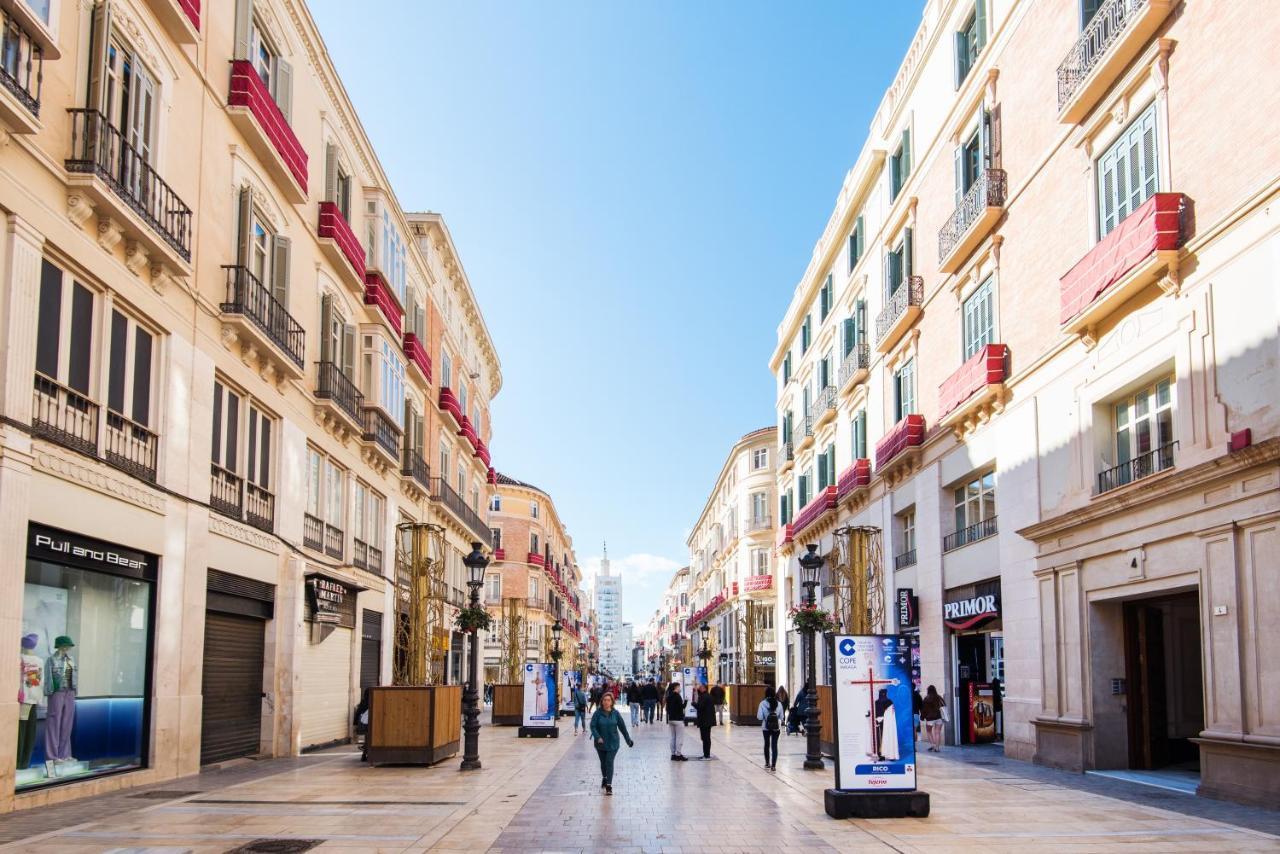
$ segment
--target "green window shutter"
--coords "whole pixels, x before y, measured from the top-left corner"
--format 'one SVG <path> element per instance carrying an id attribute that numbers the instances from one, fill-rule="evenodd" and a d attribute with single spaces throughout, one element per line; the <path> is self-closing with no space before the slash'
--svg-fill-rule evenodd
<path id="1" fill-rule="evenodd" d="M 272 294 L 283 310 L 288 311 L 288 301 L 291 243 L 290 239 L 277 234 L 273 239 L 272 278 L 271 286 Z"/>
<path id="2" fill-rule="evenodd" d="M 843 343 L 842 350 L 842 358 L 847 356 L 853 351 L 855 343 L 855 322 L 853 317 L 843 320 L 842 339 Z"/>
<path id="3" fill-rule="evenodd" d="M 911 173 L 912 164 L 910 128 L 903 130 L 902 141 L 902 164 L 900 170 L 903 184 Z"/>
<path id="4" fill-rule="evenodd" d="M 986 43 L 987 19 L 986 4 L 986 0 L 976 0 L 975 15 L 975 29 L 974 36 L 976 44 L 976 53 L 981 53 Z"/>
<path id="5" fill-rule="evenodd" d="M 326 294 L 322 297 L 321 310 L 321 354 L 320 358 L 321 362 L 334 362 L 332 348 L 332 295 Z"/>
<path id="6" fill-rule="evenodd" d="M 958 91 L 968 73 L 967 62 L 967 34 L 963 31 L 958 31 L 953 34 L 954 57 L 953 64 L 953 78 L 954 86 Z"/>
<path id="7" fill-rule="evenodd" d="M 1105 0 L 1082 0 L 1081 5 L 1081 23 L 1080 25 L 1082 30 L 1089 24 Z"/>
<path id="8" fill-rule="evenodd" d="M 855 308 L 855 315 L 856 335 L 858 343 L 865 342 L 867 336 L 866 303 L 865 299 L 858 299 Z"/>
<path id="9" fill-rule="evenodd" d="M 909 227 L 904 229 L 903 254 L 903 274 L 904 278 L 910 277 L 913 273 L 913 229 Z"/>
<path id="10" fill-rule="evenodd" d="M 954 153 L 955 179 L 955 199 L 956 207 L 959 208 L 963 200 L 965 194 L 964 165 L 964 146 L 956 146 Z"/>
<path id="11" fill-rule="evenodd" d="M 856 458 L 860 459 L 867 458 L 867 440 L 866 413 L 865 409 L 859 411 L 855 418 L 854 425 L 854 431 L 855 441 L 854 454 Z"/>

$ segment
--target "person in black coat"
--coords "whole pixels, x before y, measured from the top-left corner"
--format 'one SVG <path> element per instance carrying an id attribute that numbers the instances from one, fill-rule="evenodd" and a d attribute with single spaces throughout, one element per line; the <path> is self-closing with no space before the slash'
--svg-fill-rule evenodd
<path id="1" fill-rule="evenodd" d="M 696 724 L 700 733 L 704 760 L 711 760 L 711 730 L 716 724 L 716 707 L 706 686 L 698 686 L 693 705 L 696 712 Z"/>
<path id="2" fill-rule="evenodd" d="M 686 757 L 682 754 L 682 728 L 684 720 L 685 703 L 680 691 L 680 685 L 676 682 L 671 682 L 667 689 L 665 699 L 665 709 L 671 737 L 671 761 L 685 761 Z"/>
<path id="3" fill-rule="evenodd" d="M 655 709 L 657 705 L 659 698 L 658 688 L 651 678 L 648 682 L 644 683 L 641 692 L 644 714 L 644 722 L 651 725 L 654 721 Z"/>

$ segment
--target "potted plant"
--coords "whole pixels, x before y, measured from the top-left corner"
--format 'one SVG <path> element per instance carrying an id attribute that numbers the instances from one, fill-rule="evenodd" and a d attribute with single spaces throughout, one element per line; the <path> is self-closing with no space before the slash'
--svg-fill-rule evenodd
<path id="1" fill-rule="evenodd" d="M 819 607 L 815 604 L 802 604 L 794 607 L 789 611 L 789 616 L 795 629 L 800 632 L 807 632 L 811 631 L 817 634 L 824 634 L 835 631 L 839 628 L 839 624 L 833 615 L 828 611 Z"/>
<path id="2" fill-rule="evenodd" d="M 455 626 L 462 632 L 473 633 L 479 630 L 489 631 L 493 623 L 493 617 L 483 606 L 469 607 L 460 609 L 455 616 L 454 621 Z"/>

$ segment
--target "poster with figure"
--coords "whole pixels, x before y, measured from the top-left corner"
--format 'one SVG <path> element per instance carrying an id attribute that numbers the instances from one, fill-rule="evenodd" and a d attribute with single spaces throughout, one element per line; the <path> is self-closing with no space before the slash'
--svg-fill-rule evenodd
<path id="1" fill-rule="evenodd" d="M 555 677 L 555 666 L 551 663 L 527 663 L 524 667 L 523 716 L 523 724 L 526 728 L 533 727 L 550 727 L 555 725 L 556 717 L 557 689 Z"/>
<path id="2" fill-rule="evenodd" d="M 581 675 L 579 671 L 573 670 L 568 670 L 563 673 L 561 681 L 562 696 L 559 708 L 563 712 L 570 713 L 574 713 L 574 700 L 573 695 L 580 682 Z"/>
<path id="3" fill-rule="evenodd" d="M 686 709 L 685 714 L 686 719 L 692 719 L 696 717 L 696 712 L 692 706 L 697 685 L 708 686 L 707 668 L 703 667 L 684 667 L 680 674 L 681 694 L 684 700 Z"/>
<path id="4" fill-rule="evenodd" d="M 834 705 L 836 756 L 835 788 L 848 791 L 907 791 L 916 789 L 916 769 L 912 706 L 911 654 L 909 638 L 892 635 L 836 635 L 830 639 L 835 681 Z"/>

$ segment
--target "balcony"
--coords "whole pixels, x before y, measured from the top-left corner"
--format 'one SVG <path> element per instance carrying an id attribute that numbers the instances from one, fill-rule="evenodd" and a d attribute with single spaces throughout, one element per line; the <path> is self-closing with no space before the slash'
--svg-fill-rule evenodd
<path id="1" fill-rule="evenodd" d="M 324 414 L 334 416 L 333 423 L 344 426 L 344 432 L 363 431 L 364 421 L 364 396 L 337 364 L 327 361 L 316 362 L 317 372 L 317 385 L 315 393 L 317 408 L 323 410 Z"/>
<path id="2" fill-rule="evenodd" d="M 939 386 L 939 412 L 941 425 L 953 427 L 958 438 L 962 439 L 1003 410 L 1006 397 L 1005 387 L 1007 347 L 1003 344 L 989 344 L 982 347 L 945 381 Z"/>
<path id="3" fill-rule="evenodd" d="M 154 266 L 167 268 L 171 275 L 187 276 L 190 270 L 190 244 L 192 232 L 192 211 L 154 170 L 144 155 L 127 142 L 123 134 L 95 109 L 71 109 L 71 158 L 65 161 L 71 186 L 84 192 L 88 202 L 84 211 L 96 209 L 99 219 L 99 243 L 110 249 L 121 239 L 126 239 L 126 266 L 135 274 Z"/>
<path id="4" fill-rule="evenodd" d="M 434 477 L 431 480 L 431 496 L 433 501 L 444 505 L 459 523 L 468 530 L 473 537 L 483 545 L 488 547 L 492 547 L 492 532 L 480 517 L 442 478 Z"/>
<path id="5" fill-rule="evenodd" d="M 895 570 L 900 570 L 915 565 L 917 561 L 916 548 L 912 548 L 894 556 L 894 566 Z"/>
<path id="6" fill-rule="evenodd" d="M 765 531 L 772 531 L 773 527 L 772 521 L 770 516 L 766 515 L 764 516 L 751 518 L 746 521 L 745 525 L 747 533 L 755 533 Z"/>
<path id="7" fill-rule="evenodd" d="M 360 569 L 381 577 L 383 572 L 383 558 L 382 551 L 360 539 L 353 537 L 353 552 L 352 565 Z"/>
<path id="8" fill-rule="evenodd" d="M 1066 332 L 1080 335 L 1090 348 L 1097 340 L 1097 327 L 1131 298 L 1154 282 L 1159 281 L 1163 290 L 1176 292 L 1178 288 L 1179 249 L 1184 241 L 1184 220 L 1190 201 L 1181 193 L 1157 193 L 1131 213 L 1093 247 L 1060 281 L 1060 320 Z"/>
<path id="9" fill-rule="evenodd" d="M 403 451 L 401 474 L 406 479 L 411 480 L 425 491 L 430 491 L 430 468 L 423 458 L 419 450 L 407 447 Z"/>
<path id="10" fill-rule="evenodd" d="M 1003 169 L 987 168 L 981 172 L 965 194 L 958 207 L 939 233 L 939 269 L 945 273 L 955 272 L 990 231 L 1003 213 L 1006 195 L 1006 174 Z"/>
<path id="11" fill-rule="evenodd" d="M 837 407 L 837 395 L 836 388 L 830 384 L 820 389 L 815 400 L 814 409 L 816 415 L 815 430 L 820 429 L 835 418 Z"/>
<path id="12" fill-rule="evenodd" d="M 117 413 L 107 411 L 103 456 L 107 463 L 139 479 L 152 483 L 156 483 L 158 440 L 157 435 L 141 425 Z"/>
<path id="13" fill-rule="evenodd" d="M 151 0 L 148 4 L 171 38 L 178 44 L 194 44 L 198 42 L 201 24 L 201 0 Z"/>
<path id="14" fill-rule="evenodd" d="M 837 482 L 837 500 L 842 500 L 859 489 L 869 486 L 871 477 L 871 463 L 869 458 L 858 458 L 839 475 Z"/>
<path id="15" fill-rule="evenodd" d="M 388 415 L 379 407 L 365 405 L 363 413 L 363 430 L 361 436 L 362 440 L 384 455 L 391 464 L 400 463 L 400 440 L 402 431 Z"/>
<path id="16" fill-rule="evenodd" d="M 210 507 L 217 512 L 237 520 L 242 519 L 244 507 L 244 482 L 240 476 L 216 464 L 211 464 L 211 482 Z"/>
<path id="17" fill-rule="evenodd" d="M 924 417 L 918 414 L 909 414 L 897 423 L 876 445 L 876 468 L 878 473 L 890 479 L 900 465 L 908 465 L 923 443 L 925 430 Z"/>
<path id="18" fill-rule="evenodd" d="M 505 549 L 498 547 L 493 550 L 492 555 L 493 562 L 500 562 L 506 560 Z"/>
<path id="19" fill-rule="evenodd" d="M 266 166 L 289 201 L 295 204 L 301 204 L 307 201 L 308 159 L 306 152 L 283 113 L 251 63 L 246 60 L 232 60 L 227 111 L 250 147 Z"/>
<path id="20" fill-rule="evenodd" d="M 779 447 L 779 461 L 778 470 L 779 474 L 784 473 L 794 465 L 795 451 L 793 442 L 789 441 L 783 441 Z"/>
<path id="21" fill-rule="evenodd" d="M 838 381 L 841 394 L 849 394 L 860 383 L 864 382 L 868 376 L 870 359 L 869 354 L 869 347 L 865 339 L 857 341 L 854 347 L 844 358 L 839 370 Z"/>
<path id="22" fill-rule="evenodd" d="M 224 323 L 238 333 L 245 351 L 254 351 L 270 360 L 279 373 L 293 379 L 301 379 L 304 374 L 303 365 L 305 336 L 302 326 L 292 317 L 265 286 L 246 268 L 233 265 L 223 265 L 227 278 L 227 298 L 221 305 Z M 268 345 L 259 349 L 258 343 Z"/>
<path id="23" fill-rule="evenodd" d="M 942 549 L 944 553 L 953 551 L 966 545 L 988 538 L 997 534 L 997 517 L 993 516 L 975 523 L 948 535 L 944 536 Z"/>
<path id="24" fill-rule="evenodd" d="M 1173 0 L 1109 0 L 1100 6 L 1058 68 L 1057 78 L 1059 122 L 1073 124 L 1080 122 L 1106 93 L 1121 73 L 1142 50 L 1177 3 Z"/>
<path id="25" fill-rule="evenodd" d="M 477 436 L 473 443 L 474 451 L 474 456 L 482 461 L 486 467 L 490 465 L 491 461 L 491 456 L 486 443 Z"/>
<path id="26" fill-rule="evenodd" d="M 545 559 L 542 554 L 535 552 L 528 552 L 526 562 L 534 566 L 545 567 Z"/>
<path id="27" fill-rule="evenodd" d="M 5 10 L 0 16 L 2 47 L 0 54 L 0 123 L 12 133 L 33 134 L 41 129 L 39 117 L 45 50 L 32 35 L 17 16 Z M 24 6 L 23 0 L 18 0 L 17 6 Z"/>
<path id="28" fill-rule="evenodd" d="M 97 456 L 98 443 L 99 406 L 87 397 L 37 372 L 34 379 L 32 425 L 33 434 L 87 455 Z"/>
<path id="29" fill-rule="evenodd" d="M 877 351 L 882 353 L 889 352 L 922 311 L 923 295 L 923 278 L 915 275 L 906 278 L 889 297 L 887 303 L 877 318 Z"/>
<path id="30" fill-rule="evenodd" d="M 464 417 L 458 400 L 456 396 L 448 386 L 442 386 L 439 391 L 438 402 L 439 409 L 450 417 L 456 427 L 460 427 Z"/>
<path id="31" fill-rule="evenodd" d="M 274 495 L 266 489 L 251 482 L 245 482 L 245 514 L 244 519 L 248 524 L 270 534 L 274 528 Z"/>
<path id="32" fill-rule="evenodd" d="M 743 591 L 746 593 L 771 591 L 773 588 L 773 576 L 770 574 L 756 575 L 747 577 L 743 584 Z"/>
<path id="33" fill-rule="evenodd" d="M 803 452 L 814 444 L 815 439 L 814 435 L 815 431 L 816 416 L 808 413 L 802 416 L 800 429 L 801 435 L 801 439 L 795 449 L 797 453 Z"/>
<path id="34" fill-rule="evenodd" d="M 831 510 L 835 508 L 838 502 L 838 489 L 836 485 L 831 485 L 819 491 L 815 498 L 799 511 L 791 527 L 795 536 L 798 536 L 818 521 Z"/>
<path id="35" fill-rule="evenodd" d="M 338 205 L 331 201 L 320 201 L 319 206 L 319 218 L 317 233 L 322 248 L 335 268 L 355 291 L 363 293 L 366 273 L 364 250 Z"/>
<path id="36" fill-rule="evenodd" d="M 1106 469 L 1098 474 L 1097 494 L 1102 494 L 1174 467 L 1174 453 L 1178 445 L 1178 441 L 1173 441 L 1131 459 L 1119 465 Z"/>
<path id="37" fill-rule="evenodd" d="M 390 285 L 381 272 L 374 270 L 370 270 L 365 273 L 364 305 L 375 306 L 388 327 L 397 339 L 401 336 L 403 323 L 403 310 Z"/>
<path id="38" fill-rule="evenodd" d="M 474 448 L 478 438 L 473 425 L 469 417 L 465 414 L 463 414 L 456 434 L 466 439 Z"/>
<path id="39" fill-rule="evenodd" d="M 432 363 L 424 342 L 413 332 L 405 332 L 403 339 L 403 349 L 411 371 L 416 371 L 422 381 L 429 386 L 432 382 Z"/>

